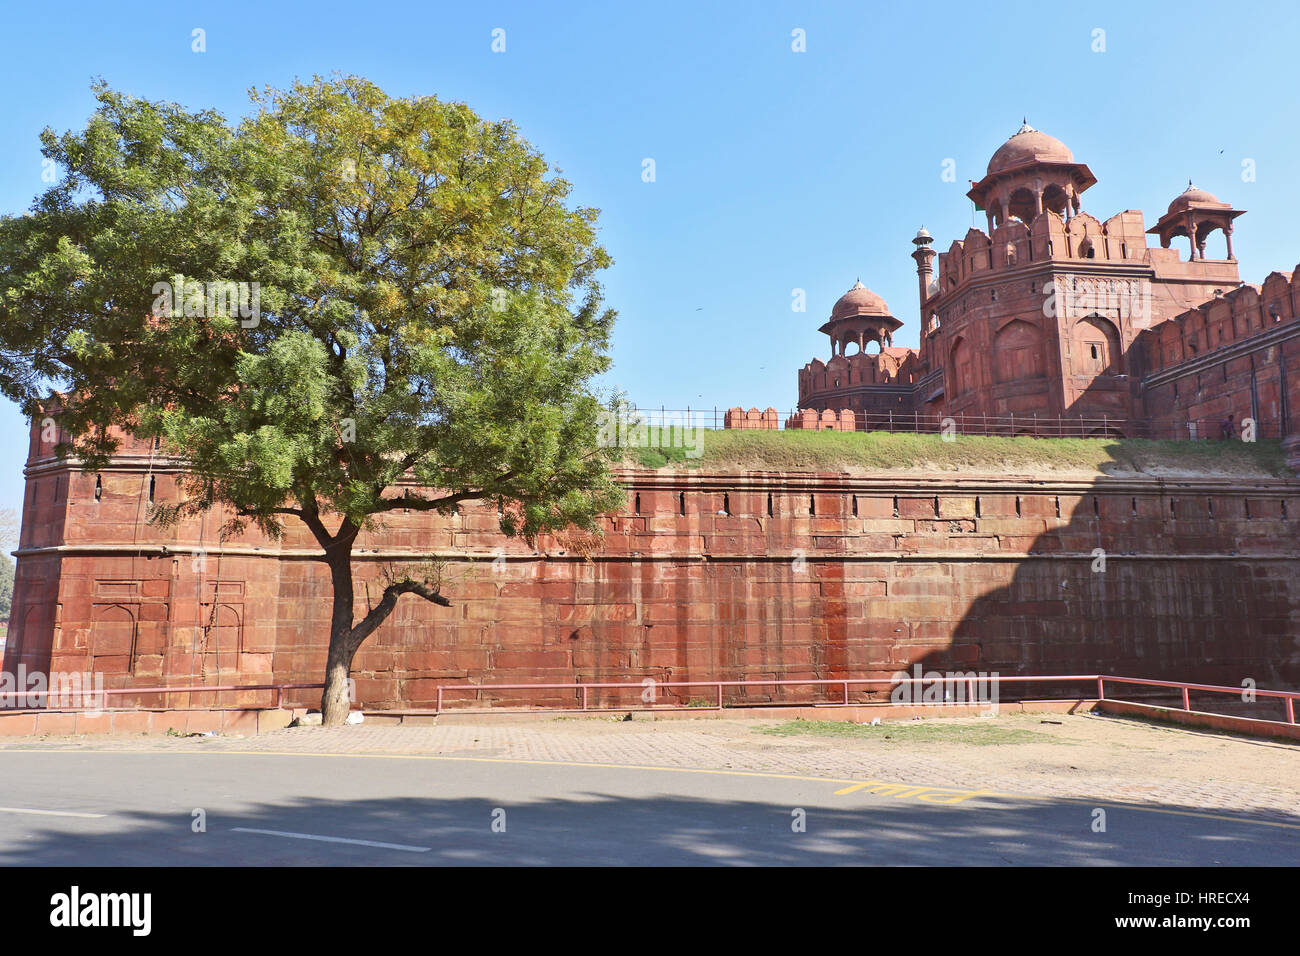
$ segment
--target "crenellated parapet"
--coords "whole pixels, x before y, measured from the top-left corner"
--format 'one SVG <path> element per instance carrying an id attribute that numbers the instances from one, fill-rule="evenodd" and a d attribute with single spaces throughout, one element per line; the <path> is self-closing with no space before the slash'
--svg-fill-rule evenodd
<path id="1" fill-rule="evenodd" d="M 1129 263 L 1146 265 L 1151 262 L 1146 244 L 1141 211 L 1125 210 L 1102 222 L 1087 212 L 1080 212 L 1068 221 L 1053 212 L 1044 212 L 1028 223 L 1015 218 L 996 227 L 991 235 L 974 228 L 938 257 L 939 297 L 957 291 L 970 280 L 982 278 L 993 272 L 1023 268 L 1036 263 Z"/>
<path id="2" fill-rule="evenodd" d="M 1294 272 L 1273 271 L 1260 286 L 1243 284 L 1179 314 L 1151 329 L 1146 358 L 1149 372 L 1156 372 L 1257 336 L 1300 317 L 1300 263 Z"/>
<path id="3" fill-rule="evenodd" d="M 826 362 L 816 357 L 798 372 L 801 395 L 862 385 L 910 385 L 920 377 L 919 353 L 914 349 L 902 347 L 889 347 L 877 353 L 859 353 L 849 356 L 837 355 Z"/>
<path id="4" fill-rule="evenodd" d="M 724 429 L 775 430 L 780 428 L 779 414 L 775 408 L 769 407 L 761 412 L 756 407 L 752 407 L 747 411 L 740 407 L 734 407 L 725 411 L 723 425 Z"/>
<path id="5" fill-rule="evenodd" d="M 852 432 L 856 430 L 856 417 L 852 409 L 841 409 L 837 411 L 829 409 L 818 411 L 814 409 L 802 409 L 787 419 L 785 425 L 786 429 L 801 430 L 812 430 Z"/>

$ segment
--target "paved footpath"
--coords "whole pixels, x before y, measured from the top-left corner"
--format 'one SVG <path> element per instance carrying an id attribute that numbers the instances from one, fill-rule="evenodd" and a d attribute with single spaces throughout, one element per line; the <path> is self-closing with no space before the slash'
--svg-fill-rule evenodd
<path id="1" fill-rule="evenodd" d="M 1009 715 L 884 725 L 863 737 L 771 734 L 783 722 L 719 719 L 636 721 L 596 718 L 519 721 L 504 716 L 436 726 L 289 729 L 252 738 L 105 737 L 9 739 L 0 742 L 0 863 L 525 863 L 865 863 L 1300 863 L 1300 747 L 1094 716 Z M 199 808 L 212 819 L 211 839 L 194 840 L 189 818 Z"/>

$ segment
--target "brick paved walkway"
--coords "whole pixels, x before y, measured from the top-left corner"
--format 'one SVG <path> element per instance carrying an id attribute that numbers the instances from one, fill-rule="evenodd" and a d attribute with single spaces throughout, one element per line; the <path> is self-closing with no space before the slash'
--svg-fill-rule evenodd
<path id="1" fill-rule="evenodd" d="M 758 732 L 781 722 L 726 719 L 627 721 L 597 718 L 518 722 L 507 717 L 435 726 L 312 728 L 289 729 L 250 738 L 98 737 L 7 738 L 0 741 L 0 749 L 85 748 L 112 750 L 199 750 L 315 754 L 418 754 L 619 765 L 745 770 L 855 780 L 872 779 L 1032 795 L 1160 804 L 1170 806 L 1259 812 L 1300 821 L 1300 746 L 1230 737 L 1097 716 L 1008 715 L 996 719 L 996 727 L 1033 733 L 1028 742 L 978 746 L 956 742 L 900 742 L 842 737 L 776 736 Z M 980 723 L 974 718 L 934 721 L 951 725 Z"/>

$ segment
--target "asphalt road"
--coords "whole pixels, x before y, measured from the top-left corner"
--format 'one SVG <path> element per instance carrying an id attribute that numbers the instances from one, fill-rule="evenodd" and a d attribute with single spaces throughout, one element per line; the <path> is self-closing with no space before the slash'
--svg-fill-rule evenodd
<path id="1" fill-rule="evenodd" d="M 1218 811 L 923 789 L 944 786 L 941 780 L 873 783 L 743 772 L 625 767 L 437 756 L 304 755 L 60 750 L 0 752 L 0 866 L 190 865 L 842 865 L 1295 865 L 1300 859 L 1300 820 Z M 1096 832 L 1098 808 L 1105 812 L 1105 832 Z"/>

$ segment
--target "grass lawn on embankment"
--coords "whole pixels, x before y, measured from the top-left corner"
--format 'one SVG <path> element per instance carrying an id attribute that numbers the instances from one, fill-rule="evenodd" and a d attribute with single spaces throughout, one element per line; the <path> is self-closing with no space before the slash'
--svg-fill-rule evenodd
<path id="1" fill-rule="evenodd" d="M 942 723 L 931 721 L 883 722 L 875 725 L 838 721 L 824 721 L 796 719 L 779 725 L 756 728 L 758 733 L 776 736 L 844 737 L 903 743 L 958 743 L 970 745 L 998 745 L 1060 741 L 1036 732 L 1002 726 L 990 722 L 970 723 Z"/>
<path id="2" fill-rule="evenodd" d="M 680 429 L 651 430 L 652 447 L 623 449 L 623 464 L 633 467 L 728 471 L 814 471 L 821 472 L 902 471 L 951 472 L 1028 476 L 1046 471 L 1087 475 L 1197 477 L 1291 477 L 1278 440 L 1240 441 L 995 437 L 955 435 L 949 441 L 936 434 L 892 434 L 885 432 L 780 431 L 699 429 L 683 441 Z M 696 458 L 687 454 L 692 444 L 701 452 Z"/>

